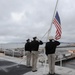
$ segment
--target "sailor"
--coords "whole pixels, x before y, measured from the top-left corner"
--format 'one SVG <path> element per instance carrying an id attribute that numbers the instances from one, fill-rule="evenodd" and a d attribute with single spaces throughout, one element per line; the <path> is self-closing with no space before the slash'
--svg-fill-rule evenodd
<path id="1" fill-rule="evenodd" d="M 25 51 L 26 59 L 26 63 L 27 67 L 31 67 L 31 48 L 30 39 L 25 40 L 27 41 L 25 45 Z"/>
<path id="2" fill-rule="evenodd" d="M 55 75 L 55 54 L 56 48 L 59 44 L 60 46 L 60 42 L 53 39 L 53 36 L 50 36 L 49 38 L 49 42 L 46 43 L 45 48 L 46 51 L 45 51 L 48 58 L 49 67 L 49 71 L 48 75 Z"/>
<path id="3" fill-rule="evenodd" d="M 40 40 L 37 40 L 37 37 L 33 37 L 33 40 L 31 42 L 31 46 L 32 52 L 31 50 L 32 56 L 32 72 L 36 72 L 37 70 L 37 63 L 38 55 L 38 51 L 39 45 L 42 45 L 44 43 Z"/>

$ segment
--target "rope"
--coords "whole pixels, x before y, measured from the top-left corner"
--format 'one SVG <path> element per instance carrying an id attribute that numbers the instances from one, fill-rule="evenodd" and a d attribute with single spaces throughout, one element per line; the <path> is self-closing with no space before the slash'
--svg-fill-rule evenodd
<path id="1" fill-rule="evenodd" d="M 48 32 L 50 30 L 46 30 L 48 31 L 43 35 L 41 39 L 43 39 Z"/>

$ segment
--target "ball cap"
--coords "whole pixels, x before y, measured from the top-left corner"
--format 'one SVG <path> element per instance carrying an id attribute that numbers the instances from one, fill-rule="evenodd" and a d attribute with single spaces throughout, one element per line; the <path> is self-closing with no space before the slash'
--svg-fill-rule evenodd
<path id="1" fill-rule="evenodd" d="M 36 37 L 36 36 L 32 38 L 34 39 L 38 38 Z"/>
<path id="2" fill-rule="evenodd" d="M 27 41 L 31 40 L 29 39 L 25 40 Z"/>
<path id="3" fill-rule="evenodd" d="M 54 39 L 52 35 L 51 37 L 50 35 L 49 40 Z"/>

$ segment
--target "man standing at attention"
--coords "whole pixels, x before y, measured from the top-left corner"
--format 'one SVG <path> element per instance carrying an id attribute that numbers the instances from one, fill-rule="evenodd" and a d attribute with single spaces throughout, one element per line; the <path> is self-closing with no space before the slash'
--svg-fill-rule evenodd
<path id="1" fill-rule="evenodd" d="M 55 40 L 54 40 L 52 36 L 50 36 L 49 41 L 50 42 L 47 42 L 45 46 L 46 54 L 48 58 L 49 68 L 49 74 L 47 75 L 55 75 L 55 54 L 56 48 L 59 44 L 60 46 L 60 42 L 59 42 Z"/>
<path id="2" fill-rule="evenodd" d="M 39 45 L 42 45 L 44 43 L 40 40 L 36 40 L 37 38 L 38 37 L 33 37 L 33 40 L 31 42 L 31 46 L 32 52 L 31 50 L 32 56 L 32 72 L 36 72 L 37 70 L 37 63 L 38 55 L 38 51 Z"/>
<path id="3" fill-rule="evenodd" d="M 31 48 L 30 39 L 25 40 L 27 41 L 25 45 L 25 53 L 27 60 L 26 58 L 26 63 L 27 67 L 30 67 L 31 65 Z"/>

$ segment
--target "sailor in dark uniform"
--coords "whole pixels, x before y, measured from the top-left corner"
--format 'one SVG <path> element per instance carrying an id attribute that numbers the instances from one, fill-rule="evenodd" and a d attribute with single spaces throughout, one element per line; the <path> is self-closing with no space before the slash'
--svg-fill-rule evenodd
<path id="1" fill-rule="evenodd" d="M 61 44 L 59 43 L 61 42 L 54 40 L 52 36 L 50 36 L 49 41 L 50 42 L 47 42 L 45 46 L 46 54 L 48 58 L 49 68 L 49 74 L 47 75 L 55 75 L 55 55 L 56 47 Z"/>
<path id="2" fill-rule="evenodd" d="M 31 46 L 30 39 L 25 40 L 27 41 L 25 45 L 25 54 L 27 59 L 25 60 L 27 60 L 26 63 L 27 67 L 30 67 L 31 65 Z"/>
<path id="3" fill-rule="evenodd" d="M 31 46 L 32 52 L 31 50 L 32 56 L 32 71 L 35 72 L 37 71 L 37 63 L 38 55 L 38 51 L 39 45 L 42 45 L 44 43 L 40 40 L 36 40 L 37 38 L 38 37 L 33 37 L 33 40 L 31 42 Z"/>

